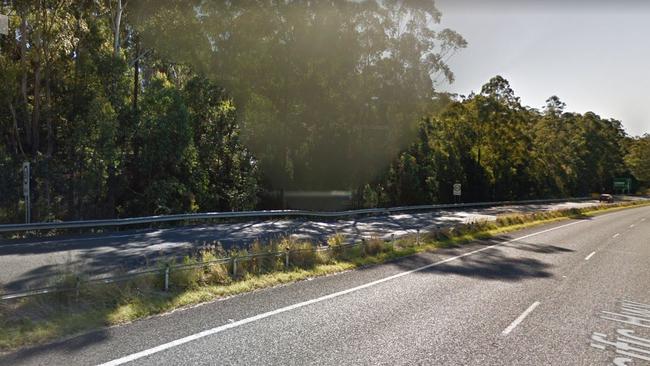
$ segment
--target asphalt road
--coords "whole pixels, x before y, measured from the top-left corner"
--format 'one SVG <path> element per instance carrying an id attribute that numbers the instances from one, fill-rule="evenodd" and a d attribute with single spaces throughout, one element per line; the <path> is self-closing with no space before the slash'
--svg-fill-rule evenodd
<path id="1" fill-rule="evenodd" d="M 88 334 L 66 341 L 9 355 L 0 359 L 0 365 L 186 365 L 238 364 L 243 365 L 338 365 L 342 364 L 529 365 L 649 365 L 650 359 L 650 207 L 641 207 L 606 214 L 589 219 L 564 222 L 513 233 L 500 239 L 412 257 L 387 264 L 259 291 Z"/>
<path id="2" fill-rule="evenodd" d="M 100 235 L 83 235 L 21 240 L 0 240 L 0 288 L 10 291 L 15 291 L 46 286 L 60 277 L 62 273 L 83 273 L 101 275 L 118 269 L 127 270 L 141 267 L 161 257 L 186 253 L 203 245 L 219 241 L 225 248 L 236 246 L 247 246 L 257 239 L 267 240 L 273 237 L 290 235 L 299 239 L 310 239 L 316 242 L 325 240 L 336 233 L 343 234 L 350 240 L 373 236 L 387 237 L 393 234 L 398 236 L 421 229 L 446 226 L 474 220 L 494 220 L 497 214 L 516 212 L 527 212 L 596 205 L 598 201 L 584 201 L 547 204 L 518 205 L 459 210 L 446 210 L 329 221 L 289 220 L 273 220 L 232 223 L 120 232 Z"/>

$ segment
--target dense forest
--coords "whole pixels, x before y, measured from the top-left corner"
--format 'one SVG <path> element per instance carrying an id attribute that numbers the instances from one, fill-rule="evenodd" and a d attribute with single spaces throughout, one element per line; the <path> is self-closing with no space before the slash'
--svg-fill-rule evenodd
<path id="1" fill-rule="evenodd" d="M 465 97 L 436 92 L 436 83 L 454 81 L 447 59 L 467 45 L 462 36 L 449 29 L 439 29 L 441 14 L 430 1 L 290 1 L 246 2 L 87 0 L 4 1 L 0 13 L 10 15 L 9 35 L 0 37 L 0 223 L 23 221 L 22 165 L 31 162 L 32 221 L 107 218 L 184 212 L 238 210 L 275 207 L 271 193 L 280 190 L 354 190 L 353 207 L 451 202 L 451 184 L 463 183 L 463 201 L 575 196 L 611 190 L 613 177 L 635 177 L 638 182 L 650 183 L 650 137 L 628 138 L 620 122 L 589 113 L 565 113 L 563 103 L 553 95 L 541 110 L 523 106 L 506 80 L 496 75 L 476 93 Z"/>
<path id="2" fill-rule="evenodd" d="M 620 121 L 602 118 L 591 111 L 583 114 L 564 112 L 565 104 L 556 96 L 550 97 L 541 111 L 522 105 L 506 79 L 496 76 L 483 86 L 480 93 L 454 99 L 439 113 L 423 118 L 419 125 L 418 137 L 395 161 L 380 179 L 357 190 L 357 204 L 369 206 L 379 205 L 414 204 L 425 202 L 453 202 L 452 187 L 454 183 L 461 183 L 465 201 L 502 200 L 585 196 L 595 192 L 613 192 L 613 178 L 631 178 L 635 188 L 639 189 L 639 181 L 650 182 L 650 136 L 631 138 L 627 136 Z"/>

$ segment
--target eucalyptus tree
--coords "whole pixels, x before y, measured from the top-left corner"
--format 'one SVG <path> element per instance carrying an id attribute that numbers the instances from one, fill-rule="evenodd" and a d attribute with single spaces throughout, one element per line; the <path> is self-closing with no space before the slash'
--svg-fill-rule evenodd
<path id="1" fill-rule="evenodd" d="M 645 136 L 633 139 L 629 147 L 629 153 L 626 155 L 625 160 L 633 175 L 640 181 L 650 185 L 650 135 L 646 134 Z"/>
<path id="2" fill-rule="evenodd" d="M 261 162 L 264 173 L 277 188 L 348 188 L 368 180 L 415 136 L 417 122 L 433 96 L 433 78 L 440 76 L 452 81 L 453 75 L 445 61 L 448 56 L 467 44 L 462 37 L 449 29 L 438 29 L 441 15 L 432 1 L 295 1 L 195 1 L 191 2 L 165 1 L 153 7 L 142 1 L 139 14 L 141 34 L 144 43 L 164 53 L 166 57 L 189 63 L 224 86 L 233 97 L 240 111 L 245 141 Z"/>

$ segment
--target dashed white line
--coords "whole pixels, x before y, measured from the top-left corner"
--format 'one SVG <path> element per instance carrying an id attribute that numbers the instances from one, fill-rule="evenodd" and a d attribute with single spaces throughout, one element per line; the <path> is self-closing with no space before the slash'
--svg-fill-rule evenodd
<path id="1" fill-rule="evenodd" d="M 636 225 L 632 224 L 628 227 L 632 228 L 635 227 L 635 226 Z"/>
<path id="2" fill-rule="evenodd" d="M 593 251 L 595 252 L 591 252 L 589 255 L 585 257 L 585 261 L 587 261 L 597 252 Z"/>
<path id="3" fill-rule="evenodd" d="M 492 245 L 433 263 L 411 270 L 403 272 L 355 287 L 277 309 L 210 329 L 162 344 L 158 346 L 135 353 L 104 363 L 98 366 L 116 366 L 128 363 L 175 347 L 234 328 L 283 313 L 351 293 L 383 283 L 398 278 L 449 262 L 493 248 L 541 234 L 574 225 L 586 222 L 585 220 L 578 221 L 530 234 L 501 243 Z M 504 330 L 504 334 L 508 333 L 522 321 L 540 302 L 536 302 L 508 328 L 513 328 Z"/>
<path id="4" fill-rule="evenodd" d="M 619 234 L 621 233 L 615 233 L 617 234 L 613 235 L 613 238 L 615 238 L 621 235 Z"/>
<path id="5" fill-rule="evenodd" d="M 539 301 L 536 301 L 517 318 L 504 330 L 503 329 L 502 335 L 507 335 L 523 321 L 540 303 Z"/>

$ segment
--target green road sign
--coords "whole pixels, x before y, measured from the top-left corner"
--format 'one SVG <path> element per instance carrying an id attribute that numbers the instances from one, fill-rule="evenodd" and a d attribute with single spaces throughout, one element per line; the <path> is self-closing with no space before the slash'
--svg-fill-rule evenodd
<path id="1" fill-rule="evenodd" d="M 614 178 L 613 187 L 615 191 L 622 193 L 630 193 L 631 187 L 631 179 L 629 178 Z"/>

